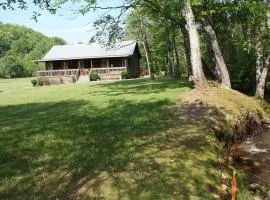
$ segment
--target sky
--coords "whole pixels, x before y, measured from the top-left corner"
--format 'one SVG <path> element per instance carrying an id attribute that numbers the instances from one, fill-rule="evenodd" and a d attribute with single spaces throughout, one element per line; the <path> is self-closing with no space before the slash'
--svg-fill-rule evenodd
<path id="1" fill-rule="evenodd" d="M 75 5 L 70 4 L 66 4 L 63 8 L 59 9 L 56 14 L 52 15 L 45 11 L 40 11 L 42 15 L 38 17 L 38 21 L 31 19 L 33 15 L 33 11 L 37 8 L 30 4 L 27 10 L 16 9 L 16 10 L 0 10 L 0 21 L 3 23 L 8 23 L 22 25 L 42 33 L 47 36 L 51 37 L 56 36 L 64 39 L 68 44 L 72 44 L 80 42 L 87 43 L 91 37 L 95 34 L 96 30 L 93 26 L 93 22 L 98 19 L 104 14 L 105 10 L 99 10 L 95 12 L 88 13 L 88 14 L 83 16 L 79 14 L 75 14 L 73 10 Z M 107 6 L 118 5 L 124 1 L 122 0 L 104 0 L 98 5 Z M 111 11 L 113 15 L 116 11 L 115 11 Z"/>

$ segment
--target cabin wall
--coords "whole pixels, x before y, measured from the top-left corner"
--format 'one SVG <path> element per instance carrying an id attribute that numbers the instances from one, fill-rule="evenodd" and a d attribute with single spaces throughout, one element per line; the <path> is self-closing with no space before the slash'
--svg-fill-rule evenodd
<path id="1" fill-rule="evenodd" d="M 130 75 L 131 78 L 138 78 L 140 75 L 140 56 L 138 51 L 135 51 L 133 55 L 128 58 L 128 63 L 127 70 Z"/>

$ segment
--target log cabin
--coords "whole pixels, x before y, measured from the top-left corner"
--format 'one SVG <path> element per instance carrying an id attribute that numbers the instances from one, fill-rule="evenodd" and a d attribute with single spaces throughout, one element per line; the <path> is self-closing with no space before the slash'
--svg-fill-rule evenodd
<path id="1" fill-rule="evenodd" d="M 69 80 L 70 77 L 76 77 L 76 80 L 81 82 L 89 80 L 88 74 L 92 72 L 97 72 L 102 80 L 121 79 L 121 73 L 126 70 L 129 74 L 130 78 L 136 78 L 140 76 L 140 60 L 141 56 L 140 51 L 138 45 L 136 41 L 124 41 L 115 44 L 109 47 L 99 44 L 83 44 L 61 45 L 53 46 L 45 56 L 40 60 L 38 60 L 38 63 L 45 62 L 45 70 L 41 71 L 38 68 L 37 74 L 38 78 L 46 79 L 50 81 L 56 81 L 60 78 L 62 80 Z"/>

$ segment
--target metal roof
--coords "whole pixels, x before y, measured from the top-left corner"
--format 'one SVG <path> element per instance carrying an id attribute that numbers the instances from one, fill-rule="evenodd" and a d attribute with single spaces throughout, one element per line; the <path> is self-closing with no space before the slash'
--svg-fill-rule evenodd
<path id="1" fill-rule="evenodd" d="M 53 46 L 45 56 L 40 60 L 38 61 L 48 61 L 65 60 L 78 59 L 99 58 L 121 57 L 127 57 L 132 56 L 134 52 L 137 44 L 136 41 L 124 41 L 114 44 L 113 46 L 109 47 L 99 44 L 94 43 L 92 44 L 79 44 L 65 45 L 61 45 Z"/>

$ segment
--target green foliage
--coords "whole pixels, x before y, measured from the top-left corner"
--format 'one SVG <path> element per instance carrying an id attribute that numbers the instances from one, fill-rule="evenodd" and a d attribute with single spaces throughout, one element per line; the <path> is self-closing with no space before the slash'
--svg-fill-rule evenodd
<path id="1" fill-rule="evenodd" d="M 159 75 L 161 71 L 167 71 L 168 65 L 170 61 L 180 72 L 181 69 L 181 74 L 186 74 L 187 72 L 186 68 L 180 66 L 186 66 L 186 62 L 185 57 L 183 54 L 184 50 L 183 42 L 183 38 L 179 30 L 179 26 L 174 24 L 172 21 L 168 21 L 160 16 L 162 14 L 155 13 L 146 8 L 142 8 L 130 12 L 126 20 L 125 38 L 135 40 L 139 42 L 140 51 L 142 55 L 141 64 L 144 68 L 147 68 L 147 62 L 143 44 L 143 32 L 145 31 L 147 35 L 150 48 L 152 55 L 154 67 L 154 72 Z M 164 6 L 166 6 L 167 12 L 171 9 L 173 13 L 174 12 L 180 12 L 177 7 L 173 9 L 171 3 L 165 3 L 164 1 Z M 141 23 L 143 23 L 146 30 L 142 31 Z M 175 20 L 181 21 L 181 17 Z M 178 56 L 174 53 L 177 52 Z"/>
<path id="2" fill-rule="evenodd" d="M 37 79 L 32 79 L 31 82 L 34 87 L 36 87 L 38 82 Z"/>
<path id="3" fill-rule="evenodd" d="M 49 38 L 45 36 L 38 32 L 36 32 L 31 29 L 21 26 L 17 25 L 5 24 L 0 24 L 0 78 L 9 78 L 30 76 L 34 76 L 36 71 L 36 64 L 34 61 L 42 58 L 53 45 L 66 43 L 62 39 L 54 37 L 53 38 Z"/>
<path id="4" fill-rule="evenodd" d="M 100 80 L 100 77 L 98 73 L 96 72 L 91 72 L 89 75 L 90 82 L 91 81 L 96 81 Z"/>
<path id="5" fill-rule="evenodd" d="M 237 175 L 237 184 L 238 186 L 237 199 L 242 200 L 252 200 L 254 199 L 253 195 L 252 195 L 250 190 L 248 190 L 246 177 L 244 173 L 239 172 Z"/>
<path id="6" fill-rule="evenodd" d="M 129 73 L 127 71 L 123 71 L 121 74 L 121 78 L 124 79 L 129 79 L 130 77 Z"/>
<path id="7" fill-rule="evenodd" d="M 270 185 L 266 186 L 268 185 L 262 185 L 264 186 L 259 186 L 259 187 L 256 192 L 259 196 L 266 198 L 266 199 L 269 198 L 270 190 Z"/>

